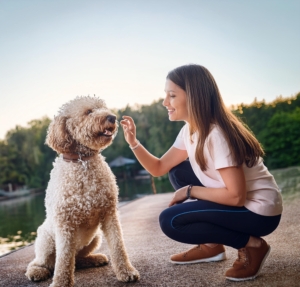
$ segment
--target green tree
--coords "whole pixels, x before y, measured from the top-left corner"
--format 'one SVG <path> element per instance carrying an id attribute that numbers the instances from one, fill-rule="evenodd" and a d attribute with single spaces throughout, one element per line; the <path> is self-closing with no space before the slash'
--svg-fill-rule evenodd
<path id="1" fill-rule="evenodd" d="M 33 120 L 28 123 L 28 127 L 26 128 L 18 126 L 7 133 L 5 142 L 3 144 L 3 149 L 0 155 L 0 160 L 5 166 L 6 174 L 1 170 L 0 178 L 3 179 L 9 174 L 15 174 L 15 179 L 12 183 L 25 184 L 29 187 L 45 187 L 49 179 L 49 173 L 52 167 L 52 163 L 56 153 L 44 144 L 47 130 L 50 120 L 49 118 L 45 117 L 39 120 Z M 9 150 L 9 157 L 3 155 L 5 150 Z M 7 181 L 2 180 L 5 184 Z M 5 160 L 7 164 L 4 164 Z"/>
<path id="2" fill-rule="evenodd" d="M 268 123 L 264 132 L 262 136 L 267 157 L 266 158 L 266 164 L 271 168 L 281 168 L 300 164 L 300 109 L 298 106 L 292 113 L 280 111 L 274 114 Z"/>
<path id="3" fill-rule="evenodd" d="M 245 122 L 254 133 L 263 146 L 266 152 L 265 162 L 269 168 L 279 168 L 300 164 L 300 128 L 300 92 L 296 95 L 288 98 L 279 97 L 270 103 L 254 100 L 253 104 L 247 105 L 241 104 L 234 108 L 233 112 Z M 56 155 L 54 151 L 44 144 L 50 119 L 46 117 L 41 119 L 30 121 L 27 128 L 18 126 L 8 132 L 4 141 L 0 141 L 0 185 L 11 183 L 33 187 L 45 187 L 48 181 L 52 163 Z M 127 106 L 123 109 L 114 111 L 120 121 L 123 115 L 131 116 L 135 121 L 137 128 L 137 137 L 150 152 L 159 157 L 163 155 L 172 145 L 184 122 L 170 122 L 166 110 L 162 105 L 162 98 L 149 105 L 137 105 L 133 107 Z M 112 145 L 102 152 L 108 162 L 120 156 L 135 158 L 124 138 L 122 128 L 119 126 L 119 131 Z M 140 163 L 132 167 L 136 170 L 141 168 Z"/>
<path id="4" fill-rule="evenodd" d="M 26 166 L 23 161 L 21 155 L 17 149 L 13 146 L 9 145 L 4 141 L 0 141 L 0 185 L 4 185 L 9 183 L 13 183 L 19 185 L 25 185 L 27 177 L 26 176 L 27 173 Z"/>
<path id="5" fill-rule="evenodd" d="M 296 109 L 300 108 L 300 92 L 294 96 L 286 98 L 278 97 L 273 101 L 267 104 L 265 101 L 258 101 L 255 99 L 253 103 L 249 105 L 239 104 L 232 112 L 243 120 L 253 132 L 264 148 L 266 152 L 265 162 L 268 167 L 273 169 L 290 166 L 292 164 L 299 164 L 299 157 L 294 156 L 294 160 L 290 159 L 290 150 L 292 146 L 293 151 L 297 142 L 297 138 L 295 135 L 299 129 L 299 125 L 294 115 Z M 279 146 L 281 146 L 280 153 L 276 153 L 277 149 L 279 152 Z M 288 127 L 284 125 L 286 125 L 291 125 Z"/>

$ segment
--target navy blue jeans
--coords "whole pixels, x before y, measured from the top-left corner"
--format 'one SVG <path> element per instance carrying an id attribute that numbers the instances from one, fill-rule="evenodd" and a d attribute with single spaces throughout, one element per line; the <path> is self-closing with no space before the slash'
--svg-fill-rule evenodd
<path id="1" fill-rule="evenodd" d="M 244 207 L 238 207 L 228 206 L 204 200 L 195 200 L 195 201 L 178 204 L 164 210 L 160 215 L 159 220 L 162 231 L 171 239 L 184 243 L 193 244 L 216 243 L 223 244 L 238 249 L 244 247 L 251 236 L 259 237 L 268 235 L 276 229 L 280 221 L 281 215 L 273 216 L 263 216 L 255 213 Z M 189 162 L 185 161 L 169 171 L 169 179 L 175 190 L 187 185 L 192 184 L 196 186 L 203 186 L 194 173 Z"/>

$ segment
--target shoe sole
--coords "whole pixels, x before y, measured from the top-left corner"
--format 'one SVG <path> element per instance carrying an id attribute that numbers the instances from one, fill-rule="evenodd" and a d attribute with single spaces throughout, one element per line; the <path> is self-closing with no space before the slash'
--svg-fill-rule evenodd
<path id="1" fill-rule="evenodd" d="M 223 252 L 213 257 L 200 259 L 199 260 L 187 261 L 174 261 L 170 260 L 171 263 L 174 264 L 192 264 L 206 262 L 212 262 L 221 261 L 226 259 L 226 255 L 225 252 Z"/>
<path id="2" fill-rule="evenodd" d="M 233 281 L 241 281 L 252 280 L 254 279 L 259 275 L 262 268 L 264 264 L 264 263 L 268 256 L 271 250 L 271 249 L 270 245 L 268 251 L 266 254 L 264 258 L 261 263 L 260 267 L 257 273 L 254 275 L 250 277 L 244 278 L 238 278 L 230 277 L 226 277 L 226 279 Z"/>

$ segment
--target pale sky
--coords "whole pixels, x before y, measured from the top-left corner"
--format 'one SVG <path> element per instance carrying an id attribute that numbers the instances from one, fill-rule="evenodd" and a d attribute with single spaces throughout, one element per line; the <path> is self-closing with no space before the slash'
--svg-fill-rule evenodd
<path id="1" fill-rule="evenodd" d="M 123 108 L 128 104 L 150 104 L 155 100 L 164 97 L 164 87 L 166 74 L 175 67 L 190 63 L 200 64 L 208 68 L 215 77 L 226 105 L 253 102 L 255 97 L 259 100 L 273 101 L 279 95 L 289 97 L 300 91 L 300 0 L 294 0 L 151 0 L 22 0 L 0 0 L 0 139 L 4 139 L 6 132 L 17 125 L 26 126 L 28 121 L 46 116 L 53 118 L 61 105 L 79 95 L 96 95 L 105 100 L 109 108 Z"/>

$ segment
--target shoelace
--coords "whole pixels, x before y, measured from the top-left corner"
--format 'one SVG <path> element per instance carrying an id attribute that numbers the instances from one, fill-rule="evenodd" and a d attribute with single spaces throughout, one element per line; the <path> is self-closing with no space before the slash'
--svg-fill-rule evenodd
<path id="1" fill-rule="evenodd" d="M 243 249 L 239 249 L 238 252 L 238 259 L 235 261 L 239 262 L 244 263 L 242 264 L 247 265 L 248 263 L 248 258 L 246 249 L 242 248 Z"/>
<path id="2" fill-rule="evenodd" d="M 186 257 L 188 253 L 194 250 L 199 248 L 201 251 L 201 245 L 198 245 L 194 247 L 187 251 L 183 254 L 183 257 Z"/>

